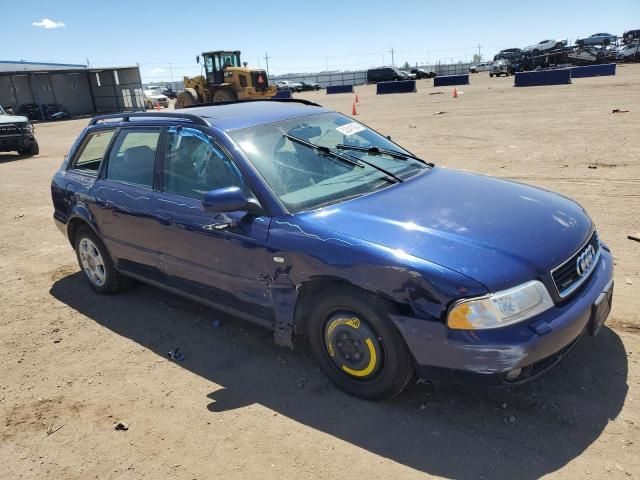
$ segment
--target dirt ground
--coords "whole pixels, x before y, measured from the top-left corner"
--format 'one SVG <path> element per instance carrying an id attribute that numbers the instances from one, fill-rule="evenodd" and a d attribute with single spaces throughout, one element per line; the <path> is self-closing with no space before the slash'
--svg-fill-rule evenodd
<path id="1" fill-rule="evenodd" d="M 615 295 L 609 324 L 596 339 L 584 338 L 559 366 L 534 383 L 511 389 L 484 389 L 443 384 L 415 386 L 396 400 L 378 404 L 347 397 L 327 382 L 308 354 L 275 347 L 267 331 L 141 284 L 118 296 L 95 295 L 82 280 L 71 247 L 53 225 L 49 186 L 52 175 L 87 119 L 42 124 L 35 127 L 42 154 L 31 159 L 0 153 L 0 455 L 4 478 L 242 479 L 417 478 L 438 477 L 467 479 L 600 478 L 640 478 L 640 244 L 626 238 L 640 229 L 640 65 L 619 67 L 617 76 L 575 80 L 573 85 L 513 89 L 513 78 L 490 79 L 486 73 L 475 75 L 454 100 L 450 88 L 434 89 L 429 81 L 418 81 L 418 94 L 375 96 L 375 87 L 358 87 L 358 118 L 436 164 L 509 178 L 561 192 L 579 201 L 588 211 L 615 255 Z M 353 95 L 326 95 L 323 91 L 298 95 L 350 114 Z M 179 346 L 186 356 L 182 363 L 169 360 L 166 353 Z M 127 422 L 129 431 L 114 431 L 116 421 Z M 612 115 L 613 108 L 631 111 Z"/>

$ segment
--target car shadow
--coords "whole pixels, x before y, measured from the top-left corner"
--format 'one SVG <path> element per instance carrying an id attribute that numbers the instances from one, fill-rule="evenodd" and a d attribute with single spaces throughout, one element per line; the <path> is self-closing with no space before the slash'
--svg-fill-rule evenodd
<path id="1" fill-rule="evenodd" d="M 0 164 L 7 163 L 14 161 L 30 158 L 33 157 L 28 155 L 23 155 L 15 153 L 1 153 L 0 156 Z"/>
<path id="2" fill-rule="evenodd" d="M 414 386 L 393 401 L 368 402 L 345 395 L 326 380 L 308 353 L 291 351 L 275 346 L 270 332 L 200 305 L 145 285 L 138 285 L 118 296 L 101 296 L 92 292 L 79 272 L 57 280 L 49 291 L 55 298 L 101 325 L 151 350 L 168 361 L 167 352 L 179 347 L 185 358 L 178 365 L 220 386 L 201 401 L 204 413 L 236 409 L 257 403 L 296 421 L 376 454 L 429 474 L 461 479 L 534 479 L 559 469 L 578 456 L 600 436 L 607 424 L 620 413 L 627 393 L 627 358 L 624 346 L 617 334 L 605 327 L 596 339 L 584 337 L 559 366 L 533 382 L 517 387 L 492 389 L 448 384 Z"/>

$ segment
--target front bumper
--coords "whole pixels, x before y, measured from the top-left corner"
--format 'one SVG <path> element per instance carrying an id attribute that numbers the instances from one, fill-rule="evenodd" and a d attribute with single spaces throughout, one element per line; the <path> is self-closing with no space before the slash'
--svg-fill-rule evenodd
<path id="1" fill-rule="evenodd" d="M 15 151 L 19 150 L 26 149 L 36 140 L 33 134 L 29 133 L 30 134 L 23 134 L 0 136 L 0 151 Z"/>
<path id="2" fill-rule="evenodd" d="M 514 325 L 497 329 L 471 331 L 450 329 L 443 323 L 402 316 L 392 316 L 393 320 L 403 336 L 416 361 L 418 374 L 421 379 L 435 379 L 472 384 L 497 385 L 519 383 L 539 375 L 557 363 L 570 349 L 589 327 L 594 303 L 607 288 L 612 288 L 613 264 L 611 253 L 603 247 L 597 267 L 581 288 L 566 301 L 527 321 Z M 506 381 L 505 374 L 515 369 L 522 369 L 522 374 L 513 381 Z"/>

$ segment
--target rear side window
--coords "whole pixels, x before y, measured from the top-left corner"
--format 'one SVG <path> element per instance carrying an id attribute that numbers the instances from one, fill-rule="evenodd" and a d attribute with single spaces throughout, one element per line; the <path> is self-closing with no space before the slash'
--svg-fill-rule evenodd
<path id="1" fill-rule="evenodd" d="M 81 152 L 77 155 L 71 168 L 73 169 L 91 172 L 95 173 L 99 170 L 106 151 L 115 132 L 116 131 L 111 130 L 107 131 L 100 131 L 89 134 L 82 147 Z"/>
<path id="2" fill-rule="evenodd" d="M 111 150 L 107 167 L 106 178 L 112 180 L 139 186 L 153 188 L 153 183 L 155 159 L 160 133 L 160 128 L 128 128 L 120 131 Z"/>

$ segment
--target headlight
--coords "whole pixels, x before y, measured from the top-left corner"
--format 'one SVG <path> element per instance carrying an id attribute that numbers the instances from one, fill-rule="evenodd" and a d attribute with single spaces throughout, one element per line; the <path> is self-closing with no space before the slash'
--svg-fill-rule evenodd
<path id="1" fill-rule="evenodd" d="M 29 123 L 28 123 L 23 127 L 23 131 L 26 133 L 33 133 L 34 129 L 33 125 Z"/>
<path id="2" fill-rule="evenodd" d="M 553 306 L 553 302 L 547 290 L 540 281 L 534 280 L 510 289 L 501 291 L 482 298 L 465 300 L 455 305 L 448 314 L 447 323 L 449 328 L 470 330 L 498 328 L 509 325 L 528 319 L 545 311 Z"/>

